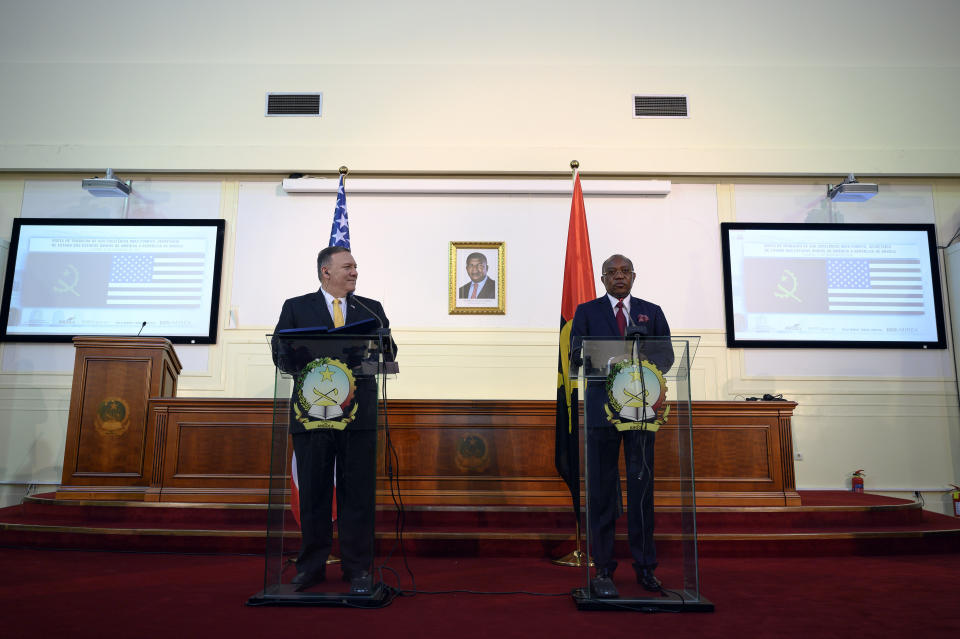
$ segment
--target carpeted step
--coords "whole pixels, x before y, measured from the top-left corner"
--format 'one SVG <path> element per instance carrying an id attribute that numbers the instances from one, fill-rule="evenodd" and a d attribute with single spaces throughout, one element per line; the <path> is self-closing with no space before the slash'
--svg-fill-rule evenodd
<path id="1" fill-rule="evenodd" d="M 857 553 L 881 554 L 894 547 L 898 552 L 949 552 L 960 549 L 960 520 L 922 510 L 917 503 L 878 496 L 837 494 L 804 495 L 804 507 L 702 508 L 695 515 L 700 553 L 705 556 L 778 556 Z M 0 510 L 0 545 L 13 546 L 227 553 L 262 553 L 266 545 L 267 507 L 255 505 L 157 504 L 57 500 L 50 496 L 34 496 L 21 505 Z M 575 548 L 575 522 L 571 510 L 541 507 L 420 506 L 407 508 L 404 514 L 404 542 L 409 552 L 426 555 L 557 556 Z M 681 553 L 691 524 L 691 514 L 673 506 L 657 509 L 657 540 L 664 554 Z M 397 513 L 388 507 L 378 511 L 377 534 L 379 547 L 385 552 L 396 545 Z M 285 513 L 290 546 L 298 545 L 297 529 L 289 513 Z M 626 518 L 618 520 L 617 539 L 626 542 Z"/>

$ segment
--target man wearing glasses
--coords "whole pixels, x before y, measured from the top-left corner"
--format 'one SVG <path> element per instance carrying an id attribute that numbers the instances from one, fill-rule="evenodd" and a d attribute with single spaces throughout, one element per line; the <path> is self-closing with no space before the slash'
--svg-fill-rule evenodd
<path id="1" fill-rule="evenodd" d="M 594 597 L 615 599 L 619 594 L 612 579 L 617 563 L 613 558 L 615 523 L 621 511 L 618 459 L 621 441 L 623 442 L 627 477 L 629 546 L 638 583 L 649 592 L 660 592 L 662 585 L 654 574 L 657 562 L 654 540 L 654 432 L 650 430 L 619 430 L 608 417 L 606 383 L 590 382 L 587 389 L 588 413 L 585 417 L 588 450 L 587 469 L 589 486 L 588 505 L 592 558 L 596 567 L 596 576 L 590 581 Z M 582 339 L 592 337 L 616 337 L 635 332 L 646 338 L 669 338 L 670 330 L 662 309 L 658 305 L 629 295 L 636 278 L 631 260 L 616 253 L 603 263 L 601 278 L 608 294 L 580 305 L 576 309 L 571 332 L 571 353 L 580 353 Z M 673 352 L 668 340 L 648 340 L 640 359 L 649 359 L 664 373 L 673 365 Z M 646 421 L 645 414 L 639 421 Z"/>

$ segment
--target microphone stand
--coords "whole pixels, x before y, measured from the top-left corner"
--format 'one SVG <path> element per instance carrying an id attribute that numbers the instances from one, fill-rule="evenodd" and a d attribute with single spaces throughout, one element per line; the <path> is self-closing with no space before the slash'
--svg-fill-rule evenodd
<path id="1" fill-rule="evenodd" d="M 639 421 L 646 422 L 647 414 L 647 392 L 645 386 L 645 382 L 641 357 L 641 345 L 645 340 L 649 331 L 646 326 L 633 321 L 630 313 L 627 313 L 627 326 L 624 337 L 631 340 L 631 359 L 636 361 L 639 369 L 641 386 L 642 408 L 641 418 Z"/>
<path id="2" fill-rule="evenodd" d="M 355 302 L 370 313 L 378 322 L 376 333 L 378 345 L 378 353 L 377 374 L 381 382 L 383 403 L 385 456 L 385 468 L 391 493 L 397 513 L 396 534 L 396 544 L 378 568 L 381 583 L 383 583 L 383 568 L 398 546 L 405 566 L 413 584 L 413 590 L 416 591 L 416 583 L 407 561 L 406 550 L 403 540 L 406 515 L 399 484 L 399 459 L 390 435 L 386 378 L 386 374 L 395 374 L 399 371 L 396 360 L 386 361 L 385 352 L 385 345 L 389 345 L 391 357 L 395 357 L 390 329 L 384 325 L 383 319 L 351 292 L 349 299 Z"/>

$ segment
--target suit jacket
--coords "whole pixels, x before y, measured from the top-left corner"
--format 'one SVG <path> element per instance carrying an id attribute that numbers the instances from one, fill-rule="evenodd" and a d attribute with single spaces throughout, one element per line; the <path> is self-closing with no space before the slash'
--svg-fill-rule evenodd
<path id="1" fill-rule="evenodd" d="M 576 310 L 571 329 L 571 355 L 576 358 L 581 351 L 583 337 L 615 337 L 620 335 L 614 310 L 606 294 L 599 298 L 579 305 Z M 670 330 L 662 309 L 656 304 L 631 296 L 628 326 L 633 324 L 647 328 L 646 335 L 650 337 L 670 337 Z M 648 342 L 644 350 L 646 357 L 664 373 L 671 367 L 674 361 L 674 353 L 669 340 Z M 591 407 L 591 414 L 595 409 L 601 412 L 606 392 L 602 381 L 588 385 L 588 403 Z"/>
<path id="2" fill-rule="evenodd" d="M 334 324 L 322 292 L 318 291 L 285 300 L 272 338 L 274 364 L 283 368 L 277 352 L 278 334 L 283 329 L 307 329 L 311 328 L 332 329 Z M 348 325 L 372 319 L 376 321 L 353 332 L 348 327 L 346 334 L 371 334 L 381 327 L 389 329 L 389 321 L 380 303 L 372 299 L 351 294 L 347 296 L 345 320 Z M 384 353 L 385 359 L 392 360 L 397 350 L 396 343 L 391 339 L 388 353 Z"/>
<path id="3" fill-rule="evenodd" d="M 575 312 L 572 329 L 572 336 L 587 337 L 612 337 L 620 335 L 615 313 L 607 295 L 601 297 L 579 305 Z M 634 324 L 647 327 L 647 336 L 655 337 L 670 337 L 670 331 L 667 321 L 660 306 L 633 296 L 630 296 L 630 320 L 627 325 Z"/>
<path id="4" fill-rule="evenodd" d="M 478 292 L 477 299 L 494 299 L 496 296 L 496 282 L 488 277 L 485 284 Z M 461 299 L 469 299 L 470 289 L 473 283 L 472 281 L 458 288 L 458 297 Z"/>
<path id="5" fill-rule="evenodd" d="M 284 329 L 333 328 L 333 321 L 321 291 L 289 299 L 284 302 L 272 339 L 272 354 L 275 365 L 286 373 L 296 374 L 317 356 L 316 348 L 317 342 L 309 338 L 311 331 L 304 331 L 302 340 L 297 340 L 298 333 L 287 334 L 290 339 L 283 339 L 279 332 Z M 380 303 L 375 300 L 350 294 L 347 298 L 345 320 L 348 325 L 372 319 L 376 320 L 354 330 L 347 328 L 343 331 L 345 335 L 376 334 L 378 327 L 389 328 L 389 322 Z M 376 379 L 358 378 L 357 383 L 357 395 L 370 394 L 370 398 L 363 402 L 357 420 L 348 427 L 376 427 Z M 389 344 L 384 344 L 384 359 L 392 360 L 396 351 L 396 345 L 390 337 Z M 303 428 L 291 419 L 291 432 L 301 432 Z M 344 362 L 351 367 L 359 363 L 359 353 L 356 361 Z"/>
<path id="6" fill-rule="evenodd" d="M 322 292 L 318 291 L 289 299 L 284 302 L 278 322 L 274 332 L 284 329 L 317 327 L 332 328 L 333 323 Z M 373 318 L 379 320 L 377 327 L 382 323 L 383 327 L 388 328 L 389 322 L 380 303 L 372 299 L 351 294 L 347 296 L 345 320 L 350 324 Z"/>

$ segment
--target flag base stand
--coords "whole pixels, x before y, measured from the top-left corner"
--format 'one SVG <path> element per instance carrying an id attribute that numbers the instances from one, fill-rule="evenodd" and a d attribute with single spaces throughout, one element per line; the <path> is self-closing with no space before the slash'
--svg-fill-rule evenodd
<path id="1" fill-rule="evenodd" d="M 381 582 L 374 584 L 370 595 L 355 595 L 350 593 L 298 591 L 296 586 L 292 584 L 281 584 L 265 589 L 250 597 L 245 604 L 249 606 L 309 606 L 332 607 L 361 608 L 377 608 L 385 606 L 394 595 L 395 591 Z"/>
<path id="2" fill-rule="evenodd" d="M 576 588 L 571 593 L 578 610 L 590 610 L 640 612 L 650 613 L 655 612 L 714 612 L 714 604 L 704 598 L 692 599 L 686 599 L 683 594 L 675 591 L 664 591 L 664 597 L 626 598 L 594 598 L 588 588 Z"/>
<path id="3" fill-rule="evenodd" d="M 559 558 L 553 559 L 550 562 L 554 565 L 566 567 L 574 567 L 595 566 L 591 560 L 589 563 L 579 548 Z"/>
<path id="4" fill-rule="evenodd" d="M 577 545 L 576 549 L 566 555 L 556 559 L 552 559 L 551 564 L 566 567 L 582 567 L 586 566 L 593 567 L 594 563 L 581 550 L 581 546 L 580 542 L 581 536 L 581 531 L 579 517 L 576 520 L 575 538 L 577 541 Z"/>

